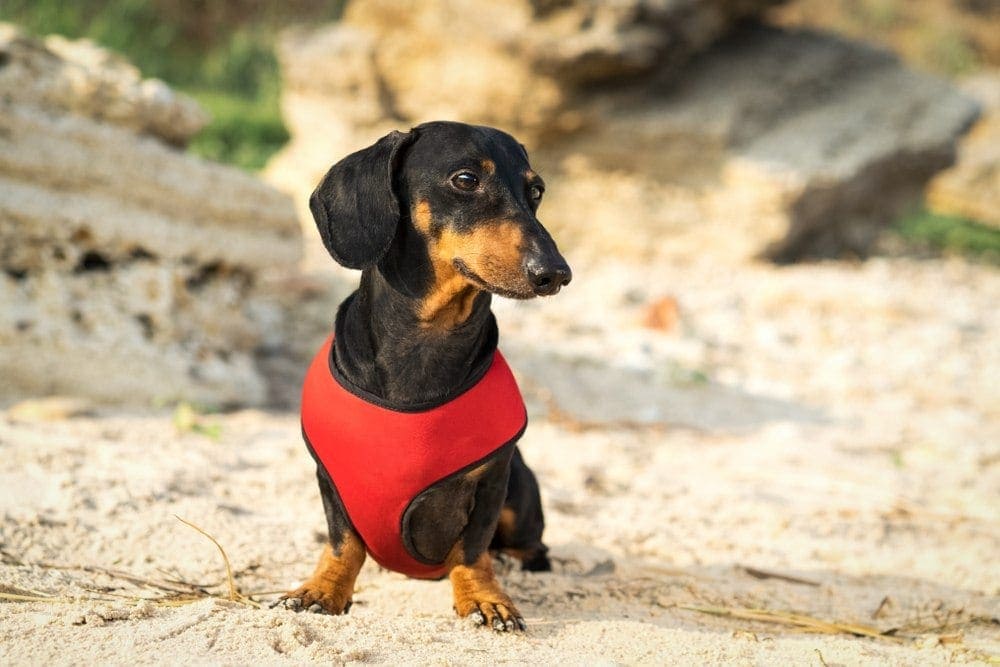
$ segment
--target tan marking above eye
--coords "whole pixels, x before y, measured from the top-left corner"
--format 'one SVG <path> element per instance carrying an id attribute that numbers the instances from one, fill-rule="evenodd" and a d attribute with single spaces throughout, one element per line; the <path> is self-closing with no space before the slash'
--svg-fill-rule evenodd
<path id="1" fill-rule="evenodd" d="M 485 173 L 489 175 L 493 175 L 496 170 L 496 165 L 492 160 L 488 159 L 483 159 L 480 163 Z"/>

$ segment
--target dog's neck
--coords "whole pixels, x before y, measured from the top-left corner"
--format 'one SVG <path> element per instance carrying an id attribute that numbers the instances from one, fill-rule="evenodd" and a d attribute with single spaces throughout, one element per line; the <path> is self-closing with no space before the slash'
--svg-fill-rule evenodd
<path id="1" fill-rule="evenodd" d="M 487 368 L 496 349 L 497 335 L 496 323 L 490 308 L 491 294 L 479 290 L 472 296 L 468 316 L 454 327 L 430 326 L 427 320 L 427 287 L 414 278 L 418 273 L 394 267 L 388 271 L 384 265 L 363 270 L 359 290 L 342 305 L 337 317 L 337 334 L 335 340 L 335 362 L 341 374 L 352 383 L 395 407 L 406 408 L 443 402 L 458 393 Z"/>

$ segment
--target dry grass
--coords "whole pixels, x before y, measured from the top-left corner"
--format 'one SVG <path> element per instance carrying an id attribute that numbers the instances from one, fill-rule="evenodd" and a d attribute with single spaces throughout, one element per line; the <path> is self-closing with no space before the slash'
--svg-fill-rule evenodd
<path id="1" fill-rule="evenodd" d="M 974 615 L 960 618 L 947 617 L 944 621 L 936 615 L 883 630 L 875 627 L 857 623 L 826 620 L 804 614 L 786 611 L 763 609 L 681 605 L 677 608 L 726 618 L 777 624 L 790 627 L 797 631 L 833 635 L 837 634 L 871 638 L 898 643 L 910 641 L 926 642 L 929 637 L 941 644 L 960 644 L 964 638 L 964 629 L 976 625 L 997 625 L 996 619 Z M 1000 657 L 986 656 L 991 662 L 1000 663 Z"/>
<path id="2" fill-rule="evenodd" d="M 225 567 L 229 593 L 228 600 L 259 608 L 260 604 L 243 595 L 238 589 L 233 578 L 231 563 L 224 549 L 218 541 L 210 534 L 198 526 L 176 515 L 173 515 L 180 521 L 206 537 L 217 547 L 223 559 Z"/>
<path id="3" fill-rule="evenodd" d="M 681 606 L 678 608 L 722 617 L 787 625 L 805 631 L 826 634 L 846 634 L 866 637 L 881 638 L 900 642 L 899 638 L 889 635 L 873 627 L 857 624 L 823 620 L 811 616 L 789 612 L 760 609 L 689 606 Z"/>
<path id="4" fill-rule="evenodd" d="M 279 591 L 264 591 L 247 594 L 241 592 L 235 582 L 230 559 L 223 546 L 209 533 L 195 524 L 175 515 L 178 520 L 206 537 L 216 546 L 222 558 L 226 573 L 227 595 L 212 593 L 209 589 L 216 584 L 202 584 L 181 580 L 166 580 L 144 577 L 120 570 L 91 565 L 65 565 L 46 563 L 25 563 L 13 558 L 14 564 L 63 571 L 79 571 L 100 574 L 138 586 L 155 590 L 160 593 L 155 598 L 104 591 L 88 591 L 92 595 L 80 596 L 52 596 L 34 592 L 0 592 L 0 600 L 16 602 L 69 603 L 124 600 L 136 603 L 145 602 L 163 606 L 180 606 L 208 598 L 222 599 L 255 608 L 261 608 L 261 604 L 252 598 L 256 595 L 269 595 Z"/>

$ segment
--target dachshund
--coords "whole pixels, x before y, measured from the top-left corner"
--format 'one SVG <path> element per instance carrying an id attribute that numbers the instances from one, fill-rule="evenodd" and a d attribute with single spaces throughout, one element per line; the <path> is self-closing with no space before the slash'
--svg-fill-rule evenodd
<path id="1" fill-rule="evenodd" d="M 418 578 L 451 578 L 456 614 L 499 632 L 526 630 L 524 619 L 496 579 L 490 551 L 513 555 L 525 570 L 544 571 L 551 568 L 542 536 L 544 522 L 538 484 L 516 446 L 528 419 L 514 376 L 497 348 L 498 328 L 491 307 L 492 294 L 517 299 L 554 295 L 571 280 L 571 269 L 536 216 L 546 186 L 530 165 L 526 149 L 509 134 L 493 128 L 441 121 L 421 124 L 408 132 L 395 131 L 333 165 L 312 194 L 309 204 L 325 248 L 340 265 L 362 271 L 358 289 L 339 306 L 333 331 L 311 362 L 303 388 L 302 432 L 315 464 L 330 537 L 312 578 L 276 602 L 289 609 L 335 614 L 349 611 L 357 575 L 368 554 L 384 567 Z"/>

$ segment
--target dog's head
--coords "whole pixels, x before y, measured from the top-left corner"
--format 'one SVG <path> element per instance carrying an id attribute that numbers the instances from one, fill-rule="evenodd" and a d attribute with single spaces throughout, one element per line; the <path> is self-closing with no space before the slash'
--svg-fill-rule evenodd
<path id="1" fill-rule="evenodd" d="M 496 129 L 451 122 L 424 123 L 407 133 L 391 132 L 373 145 L 346 157 L 332 167 L 311 196 L 310 206 L 325 246 L 336 261 L 349 268 L 364 269 L 380 264 L 395 244 L 423 254 L 428 274 L 427 292 L 455 293 L 472 288 L 518 299 L 555 294 L 572 279 L 569 266 L 536 216 L 545 188 L 542 180 L 530 167 L 526 151 L 513 137 Z"/>

